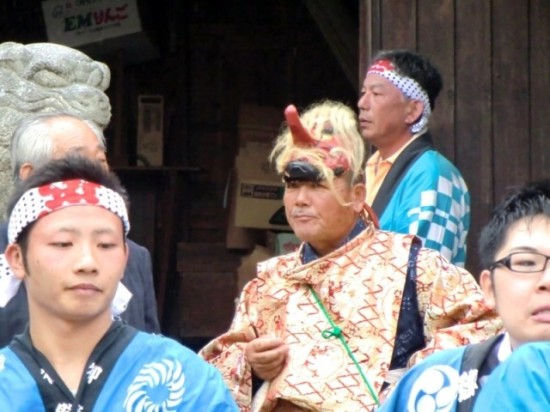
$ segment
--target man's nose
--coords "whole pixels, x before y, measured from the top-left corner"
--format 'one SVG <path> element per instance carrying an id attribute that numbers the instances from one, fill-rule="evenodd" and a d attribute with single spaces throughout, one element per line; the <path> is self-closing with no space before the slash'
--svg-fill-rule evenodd
<path id="1" fill-rule="evenodd" d="M 77 251 L 78 255 L 76 259 L 76 266 L 75 268 L 77 272 L 93 273 L 97 272 L 97 264 L 95 255 L 94 250 L 92 245 L 82 244 Z"/>
<path id="2" fill-rule="evenodd" d="M 538 285 L 539 289 L 548 290 L 550 290 L 550 265 L 548 260 L 547 259 L 546 264 L 544 269 L 540 275 L 539 283 Z"/>
<path id="3" fill-rule="evenodd" d="M 368 109 L 369 101 L 367 92 L 364 92 L 360 97 L 358 100 L 358 101 L 357 105 L 359 109 L 366 110 Z"/>
<path id="4" fill-rule="evenodd" d="M 308 204 L 309 202 L 309 189 L 306 185 L 302 185 L 297 189 L 296 198 L 296 204 L 303 205 Z"/>

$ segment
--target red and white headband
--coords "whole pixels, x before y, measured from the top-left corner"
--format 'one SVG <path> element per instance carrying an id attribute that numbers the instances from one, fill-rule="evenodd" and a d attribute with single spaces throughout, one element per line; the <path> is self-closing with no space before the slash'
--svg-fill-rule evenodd
<path id="1" fill-rule="evenodd" d="M 419 83 L 410 77 L 404 76 L 398 73 L 393 63 L 388 60 L 383 59 L 377 61 L 368 69 L 367 74 L 376 74 L 381 76 L 388 80 L 398 88 L 408 99 L 419 100 L 423 103 L 423 111 L 420 119 L 410 127 L 411 132 L 415 134 L 423 130 L 427 127 L 428 121 L 431 114 L 431 110 L 429 98 L 425 90 L 421 87 Z"/>
<path id="2" fill-rule="evenodd" d="M 66 207 L 88 205 L 103 207 L 121 218 L 125 234 L 129 234 L 130 226 L 126 207 L 123 197 L 113 190 L 98 184 L 79 179 L 70 180 L 57 182 L 34 188 L 27 191 L 22 195 L 11 212 L 8 225 L 8 243 L 15 243 L 23 230 L 31 223 L 55 211 Z M 4 307 L 16 293 L 21 281 L 16 278 L 7 262 L 4 253 L 0 257 L 0 307 Z M 116 294 L 112 305 L 113 315 L 117 316 L 125 310 L 132 295 L 123 284 L 119 283 Z"/>
<path id="3" fill-rule="evenodd" d="M 108 188 L 98 184 L 79 179 L 70 180 L 57 182 L 31 189 L 25 192 L 17 202 L 10 215 L 8 227 L 8 243 L 14 243 L 25 227 L 36 220 L 54 211 L 68 206 L 93 205 L 105 208 L 121 218 L 127 235 L 130 229 L 130 225 L 124 200 L 119 194 Z"/>

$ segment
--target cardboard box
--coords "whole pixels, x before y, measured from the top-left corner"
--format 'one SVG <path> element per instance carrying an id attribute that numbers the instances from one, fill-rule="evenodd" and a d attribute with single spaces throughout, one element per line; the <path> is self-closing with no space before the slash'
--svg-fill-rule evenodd
<path id="1" fill-rule="evenodd" d="M 271 143 L 259 142 L 247 142 L 246 145 L 240 148 L 235 161 L 235 167 L 240 178 L 247 179 L 254 179 L 278 183 L 282 184 L 282 178 L 278 175 L 276 171 L 269 162 L 269 156 L 273 147 Z"/>
<path id="2" fill-rule="evenodd" d="M 289 228 L 284 217 L 283 203 L 284 185 L 281 178 L 270 165 L 268 158 L 272 148 L 271 144 L 248 142 L 246 146 L 240 149 L 236 161 L 236 184 L 234 193 L 235 199 L 235 227 L 281 230 L 288 230 Z"/>
<path id="3" fill-rule="evenodd" d="M 268 106 L 261 106 L 250 104 L 244 104 L 240 106 L 238 124 L 239 140 L 240 146 L 245 146 L 249 142 L 257 142 L 270 143 L 274 141 L 280 129 L 281 125 L 284 120 L 284 115 L 283 108 L 272 107 Z"/>
<path id="4" fill-rule="evenodd" d="M 226 249 L 252 250 L 257 243 L 265 243 L 265 231 L 260 229 L 256 229 L 240 227 L 235 227 L 236 205 L 237 196 L 235 194 L 237 179 L 236 171 L 233 170 L 227 183 L 228 187 L 226 190 L 229 195 L 229 205 L 224 204 L 224 207 L 229 207 L 229 214 L 227 222 L 226 239 Z"/>
<path id="5" fill-rule="evenodd" d="M 239 227 L 269 229 L 280 229 L 287 228 L 285 220 L 281 220 L 283 203 L 284 185 L 274 182 L 269 182 L 252 179 L 239 179 L 236 196 L 236 203 L 235 226 Z"/>
<path id="6" fill-rule="evenodd" d="M 147 166 L 161 166 L 163 163 L 163 96 L 157 95 L 140 95 L 138 98 L 138 116 L 137 139 L 137 151 L 138 159 Z"/>

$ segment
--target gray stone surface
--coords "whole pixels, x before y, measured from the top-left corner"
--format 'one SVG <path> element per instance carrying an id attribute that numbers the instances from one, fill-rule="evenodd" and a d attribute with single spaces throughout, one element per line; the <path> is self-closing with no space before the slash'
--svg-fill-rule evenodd
<path id="1" fill-rule="evenodd" d="M 0 43 L 0 189 L 0 214 L 4 217 L 6 203 L 13 186 L 10 170 L 9 149 L 10 137 L 18 122 L 29 113 L 64 111 L 94 121 L 102 128 L 106 128 L 111 116 L 111 106 L 108 98 L 104 91 L 108 88 L 110 81 L 110 71 L 107 65 L 93 60 L 82 52 L 69 47 L 51 43 L 33 43 L 25 45 L 13 42 Z"/>

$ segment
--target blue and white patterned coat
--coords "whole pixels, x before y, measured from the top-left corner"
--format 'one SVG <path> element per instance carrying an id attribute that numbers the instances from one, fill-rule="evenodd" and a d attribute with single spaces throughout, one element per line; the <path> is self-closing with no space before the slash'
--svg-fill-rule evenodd
<path id="1" fill-rule="evenodd" d="M 470 224 L 470 198 L 468 189 L 458 169 L 447 159 L 435 150 L 428 150 L 421 155 L 408 169 L 397 187 L 384 211 L 380 217 L 380 227 L 385 230 L 413 234 L 421 238 L 425 247 L 440 251 L 449 261 L 459 266 L 464 266 L 466 257 L 466 238 Z"/>

